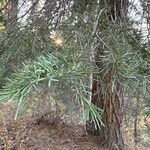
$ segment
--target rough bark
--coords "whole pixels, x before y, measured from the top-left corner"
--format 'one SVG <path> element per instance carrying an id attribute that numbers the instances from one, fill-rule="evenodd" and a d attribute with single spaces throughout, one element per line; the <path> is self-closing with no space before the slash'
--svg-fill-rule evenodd
<path id="1" fill-rule="evenodd" d="M 122 122 L 122 108 L 123 90 L 123 86 L 118 83 L 116 83 L 116 88 L 112 91 L 113 86 L 112 82 L 113 74 L 115 73 L 113 69 L 110 69 L 110 70 L 105 77 L 104 82 L 103 80 L 103 85 L 101 84 L 99 79 L 97 75 L 93 75 L 92 95 L 92 99 L 91 102 L 102 109 L 103 111 L 102 118 L 102 122 L 103 122 L 105 126 L 101 126 L 101 129 L 97 130 L 94 129 L 94 126 L 92 121 L 90 119 L 87 123 L 87 132 L 94 135 L 98 135 L 99 140 L 101 144 L 101 145 L 105 146 L 110 150 L 121 150 L 125 149 L 124 147 L 124 143 L 121 130 Z M 127 0 L 111 0 L 113 1 L 109 1 L 110 8 L 111 8 L 108 14 L 109 21 L 117 21 L 117 20 L 121 21 L 125 20 L 126 14 L 127 4 Z M 103 50 L 99 48 L 95 56 L 95 62 L 99 59 L 100 59 L 100 55 L 102 55 L 104 50 Z M 101 64 L 96 62 L 95 65 L 100 68 Z M 105 94 L 102 93 L 103 89 L 105 89 Z"/>
<path id="2" fill-rule="evenodd" d="M 111 78 L 113 70 L 112 72 L 109 72 L 106 80 L 106 84 L 109 84 L 109 86 L 107 90 L 105 95 L 103 95 L 101 91 L 102 89 L 102 85 L 96 80 L 93 81 L 92 98 L 92 103 L 96 105 L 102 109 L 103 110 L 102 119 L 103 122 L 105 126 L 101 126 L 101 129 L 97 130 L 94 129 L 93 122 L 91 122 L 91 121 L 87 123 L 87 131 L 91 134 L 98 135 L 99 141 L 101 144 L 101 145 L 105 146 L 111 150 L 123 150 L 124 148 L 124 144 L 121 130 L 122 116 L 122 100 L 123 88 L 118 82 L 117 87 L 112 93 L 112 85 Z"/>

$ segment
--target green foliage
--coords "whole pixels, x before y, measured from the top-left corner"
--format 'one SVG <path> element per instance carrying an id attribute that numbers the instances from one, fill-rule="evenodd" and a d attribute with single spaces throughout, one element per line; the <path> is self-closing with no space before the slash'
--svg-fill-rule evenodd
<path id="1" fill-rule="evenodd" d="M 41 55 L 36 61 L 32 62 L 32 61 L 25 64 L 23 68 L 18 70 L 15 74 L 13 74 L 9 81 L 3 88 L 0 93 L 0 96 L 1 100 L 17 100 L 17 106 L 16 110 L 15 119 L 16 119 L 19 113 L 19 110 L 21 106 L 24 102 L 26 96 L 38 87 L 41 83 L 46 83 L 49 87 L 62 82 L 66 82 L 69 86 L 66 88 L 71 88 L 74 92 L 79 94 L 81 105 L 85 110 L 86 114 L 85 119 L 88 119 L 89 114 L 90 115 L 94 121 L 96 126 L 100 127 L 101 120 L 101 116 L 100 114 L 101 110 L 94 105 L 89 102 L 88 101 L 85 97 L 85 93 L 82 89 L 83 87 L 83 83 L 81 82 L 86 76 L 90 75 L 90 74 L 93 69 L 85 63 L 85 60 L 80 58 L 80 54 L 77 55 L 77 49 L 76 51 L 74 47 L 71 47 L 72 45 L 67 46 L 67 45 L 62 48 L 60 52 L 48 53 L 44 55 Z M 80 61 L 77 60 L 80 59 Z"/>

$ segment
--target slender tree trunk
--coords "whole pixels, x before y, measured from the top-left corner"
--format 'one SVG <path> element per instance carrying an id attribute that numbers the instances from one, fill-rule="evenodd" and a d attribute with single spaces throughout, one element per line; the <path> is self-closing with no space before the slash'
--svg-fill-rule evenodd
<path id="1" fill-rule="evenodd" d="M 123 86 L 116 82 L 116 86 L 114 90 L 113 87 L 113 76 L 115 73 L 113 69 L 110 69 L 110 70 L 105 77 L 104 82 L 103 80 L 104 85 L 101 84 L 99 79 L 97 75 L 94 75 L 93 79 L 92 92 L 92 98 L 91 102 L 102 109 L 103 110 L 102 119 L 103 122 L 105 126 L 102 126 L 100 129 L 96 130 L 94 128 L 93 122 L 89 120 L 87 123 L 87 132 L 91 134 L 98 135 L 101 145 L 105 146 L 110 150 L 123 150 L 124 148 L 124 143 L 121 129 L 122 123 L 122 108 L 123 90 Z M 121 21 L 125 20 L 126 10 L 125 12 L 127 1 L 128 0 L 113 0 L 108 2 L 111 8 L 109 14 L 108 12 L 108 17 L 110 21 L 123 20 Z M 102 54 L 104 50 L 103 50 L 99 48 L 95 56 L 95 62 L 97 62 L 97 59 L 100 59 L 100 55 L 102 55 Z M 97 67 L 101 67 L 101 63 L 95 63 Z M 103 91 L 105 85 L 105 95 Z"/>
<path id="2" fill-rule="evenodd" d="M 137 150 L 138 138 L 138 124 L 139 114 L 140 100 L 140 93 L 138 90 L 138 93 L 135 104 L 135 113 L 134 126 L 134 138 L 135 146 L 135 150 Z"/>
<path id="3" fill-rule="evenodd" d="M 10 33 L 14 31 L 16 29 L 17 25 L 17 21 L 18 7 L 18 0 L 10 0 L 10 2 L 8 4 L 8 9 L 7 7 L 8 13 L 7 11 L 8 16 L 7 14 L 6 28 L 7 32 Z"/>

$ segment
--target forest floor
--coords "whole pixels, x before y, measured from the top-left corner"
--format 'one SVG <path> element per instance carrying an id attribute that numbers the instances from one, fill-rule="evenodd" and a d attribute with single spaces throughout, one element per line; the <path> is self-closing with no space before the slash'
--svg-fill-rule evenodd
<path id="1" fill-rule="evenodd" d="M 16 120 L 17 121 L 13 120 L 13 114 L 14 108 L 11 103 L 4 105 L 0 105 L 0 150 L 100 150 L 99 145 L 96 140 L 96 137 L 93 137 L 86 134 L 83 127 L 82 126 L 78 126 L 74 124 L 67 124 L 60 120 L 56 120 L 48 119 L 47 117 L 43 116 L 38 117 L 29 115 L 25 115 Z"/>
<path id="2" fill-rule="evenodd" d="M 49 118 L 45 116 L 43 116 L 37 117 L 29 115 L 25 115 L 14 121 L 12 115 L 13 117 L 13 112 L 14 108 L 12 104 L 11 103 L 4 105 L 0 105 L 0 150 L 102 150 L 96 139 L 96 137 L 87 135 L 83 127 L 72 123 L 70 124 L 64 123 L 64 121 L 47 119 Z M 128 148 L 128 150 L 133 150 L 133 148 Z M 142 150 L 141 147 L 140 150 Z"/>

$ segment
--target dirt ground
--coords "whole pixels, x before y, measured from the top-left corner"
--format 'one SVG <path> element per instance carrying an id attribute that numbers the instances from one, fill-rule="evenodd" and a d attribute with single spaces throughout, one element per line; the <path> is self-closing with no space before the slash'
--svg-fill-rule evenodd
<path id="1" fill-rule="evenodd" d="M 13 108 L 11 104 L 7 104 L 0 107 L 0 150 L 102 150 L 97 142 L 95 137 L 89 136 L 85 133 L 84 128 L 80 126 L 76 126 L 75 124 L 67 124 L 63 122 L 65 121 L 53 119 L 48 119 L 48 117 L 42 116 L 38 117 L 27 115 L 24 116 L 15 121 L 13 119 Z"/>
<path id="2" fill-rule="evenodd" d="M 70 121 L 70 122 L 63 119 L 57 118 L 54 113 L 50 112 L 47 113 L 47 112 L 41 115 L 37 114 L 38 115 L 31 115 L 30 111 L 28 114 L 24 115 L 15 121 L 14 120 L 14 104 L 12 103 L 6 103 L 2 105 L 0 105 L 0 150 L 103 150 L 105 149 L 101 148 L 95 136 L 90 136 L 86 134 L 84 127 L 75 123 Z M 134 150 L 134 145 L 128 143 L 126 149 L 127 150 Z M 138 147 L 138 149 L 136 150 L 149 150 L 146 148 Z"/>

